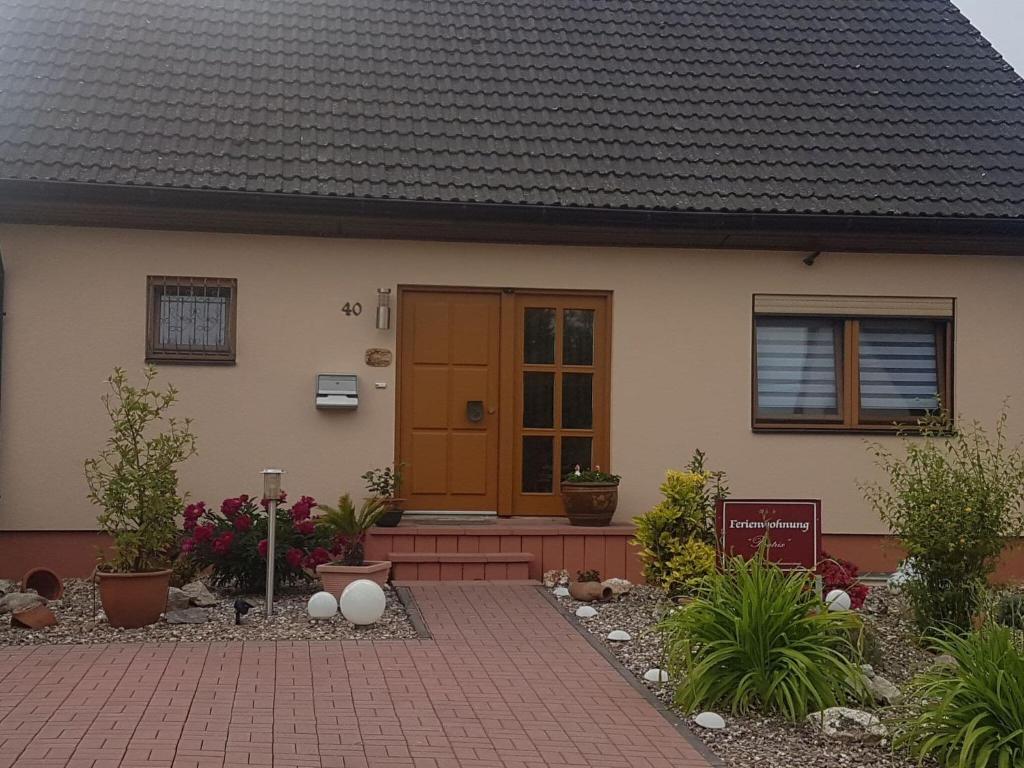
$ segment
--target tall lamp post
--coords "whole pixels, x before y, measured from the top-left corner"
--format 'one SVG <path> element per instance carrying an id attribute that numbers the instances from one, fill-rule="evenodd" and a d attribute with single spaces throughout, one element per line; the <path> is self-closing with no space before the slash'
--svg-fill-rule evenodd
<path id="1" fill-rule="evenodd" d="M 274 585 L 276 548 L 276 521 L 277 505 L 281 498 L 281 477 L 284 470 L 276 469 L 266 469 L 262 472 L 264 483 L 263 497 L 268 500 L 266 595 L 266 617 L 270 618 L 273 614 Z"/>

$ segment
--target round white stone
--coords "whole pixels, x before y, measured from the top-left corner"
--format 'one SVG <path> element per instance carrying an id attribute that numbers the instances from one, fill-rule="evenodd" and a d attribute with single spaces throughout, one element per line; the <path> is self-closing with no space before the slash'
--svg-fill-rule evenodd
<path id="1" fill-rule="evenodd" d="M 553 595 L 560 598 L 569 596 L 569 589 L 563 586 L 558 586 L 553 589 Z"/>
<path id="2" fill-rule="evenodd" d="M 669 677 L 667 671 L 657 668 L 653 668 L 646 671 L 643 676 L 644 680 L 654 683 L 663 683 L 668 681 Z"/>
<path id="3" fill-rule="evenodd" d="M 727 726 L 723 717 L 716 713 L 707 711 L 701 713 L 696 716 L 694 721 L 696 725 L 708 729 L 716 730 L 723 729 Z"/>
<path id="4" fill-rule="evenodd" d="M 386 606 L 386 598 L 383 589 L 373 581 L 365 579 L 361 579 L 353 582 L 344 589 L 340 601 L 340 609 L 343 616 L 352 623 L 358 625 L 366 625 L 375 623 L 382 617 Z"/>
<path id="5" fill-rule="evenodd" d="M 576 610 L 575 615 L 580 618 L 592 618 L 598 615 L 598 611 L 590 605 L 585 605 L 580 607 Z"/>
<path id="6" fill-rule="evenodd" d="M 622 642 L 630 641 L 632 638 L 630 634 L 622 630 L 612 630 L 607 636 L 607 640 Z"/>
<path id="7" fill-rule="evenodd" d="M 325 591 L 321 591 L 314 594 L 309 600 L 307 606 L 307 612 L 312 619 L 328 619 L 334 616 L 338 609 L 338 604 L 333 595 Z"/>
<path id="8" fill-rule="evenodd" d="M 836 589 L 829 592 L 825 599 L 829 611 L 849 611 L 852 605 L 850 596 L 843 590 Z"/>

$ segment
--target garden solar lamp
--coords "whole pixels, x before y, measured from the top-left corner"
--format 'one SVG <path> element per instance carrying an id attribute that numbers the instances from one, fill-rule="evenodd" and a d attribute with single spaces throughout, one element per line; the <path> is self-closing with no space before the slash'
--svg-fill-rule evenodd
<path id="1" fill-rule="evenodd" d="M 262 472 L 264 484 L 263 497 L 268 501 L 267 552 L 266 593 L 266 615 L 268 619 L 273 615 L 274 581 L 276 546 L 275 542 L 277 505 L 281 498 L 281 477 L 284 470 L 276 469 L 266 469 Z"/>

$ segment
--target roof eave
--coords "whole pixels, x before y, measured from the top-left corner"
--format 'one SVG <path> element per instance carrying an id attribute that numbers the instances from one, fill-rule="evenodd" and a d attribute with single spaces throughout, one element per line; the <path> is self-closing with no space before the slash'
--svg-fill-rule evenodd
<path id="1" fill-rule="evenodd" d="M 658 246 L 827 251 L 918 252 L 1011 255 L 1024 255 L 1024 219 L 798 214 L 647 210 L 375 199 L 136 186 L 0 179 L 0 221 L 17 223 L 366 238 L 603 245 Z"/>

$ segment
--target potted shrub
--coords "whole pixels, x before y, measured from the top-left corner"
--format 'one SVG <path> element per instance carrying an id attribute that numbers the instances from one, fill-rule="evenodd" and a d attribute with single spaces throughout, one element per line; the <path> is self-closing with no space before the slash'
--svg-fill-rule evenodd
<path id="1" fill-rule="evenodd" d="M 612 595 L 612 588 L 603 586 L 598 570 L 578 570 L 576 579 L 570 582 L 568 589 L 571 597 L 576 600 L 583 602 L 602 601 L 610 599 Z"/>
<path id="2" fill-rule="evenodd" d="M 358 512 L 349 495 L 345 494 L 339 498 L 338 506 L 334 508 L 324 505 L 317 507 L 325 513 L 317 520 L 317 525 L 326 531 L 340 552 L 340 559 L 316 566 L 316 572 L 320 576 L 324 590 L 339 598 L 341 593 L 348 584 L 358 579 L 370 579 L 383 586 L 388 579 L 391 561 L 365 561 L 364 556 L 364 545 L 367 532 L 388 509 L 386 500 L 374 497 L 365 499 Z"/>
<path id="3" fill-rule="evenodd" d="M 610 523 L 617 506 L 620 477 L 600 471 L 599 467 L 582 471 L 578 464 L 572 473 L 565 476 L 561 485 L 561 494 L 565 513 L 571 525 L 590 526 L 606 526 Z"/>
<path id="4" fill-rule="evenodd" d="M 396 527 L 401 521 L 403 514 L 402 504 L 404 500 L 397 497 L 401 484 L 401 465 L 387 467 L 369 470 L 360 477 L 365 481 L 367 491 L 373 496 L 384 501 L 386 506 L 385 512 L 378 520 L 376 525 L 380 527 Z"/>
<path id="5" fill-rule="evenodd" d="M 166 415 L 177 399 L 177 391 L 172 385 L 161 391 L 152 386 L 158 372 L 151 366 L 145 370 L 145 384 L 139 388 L 129 384 L 124 369 L 116 368 L 108 381 L 111 391 L 102 397 L 113 431 L 100 455 L 84 462 L 90 500 L 103 509 L 97 516 L 99 529 L 113 539 L 112 547 L 96 570 L 102 606 L 111 626 L 133 628 L 155 623 L 165 609 L 171 572 L 170 564 L 176 549 L 178 535 L 176 519 L 183 501 L 178 492 L 177 466 L 196 452 L 190 419 L 178 420 Z"/>

